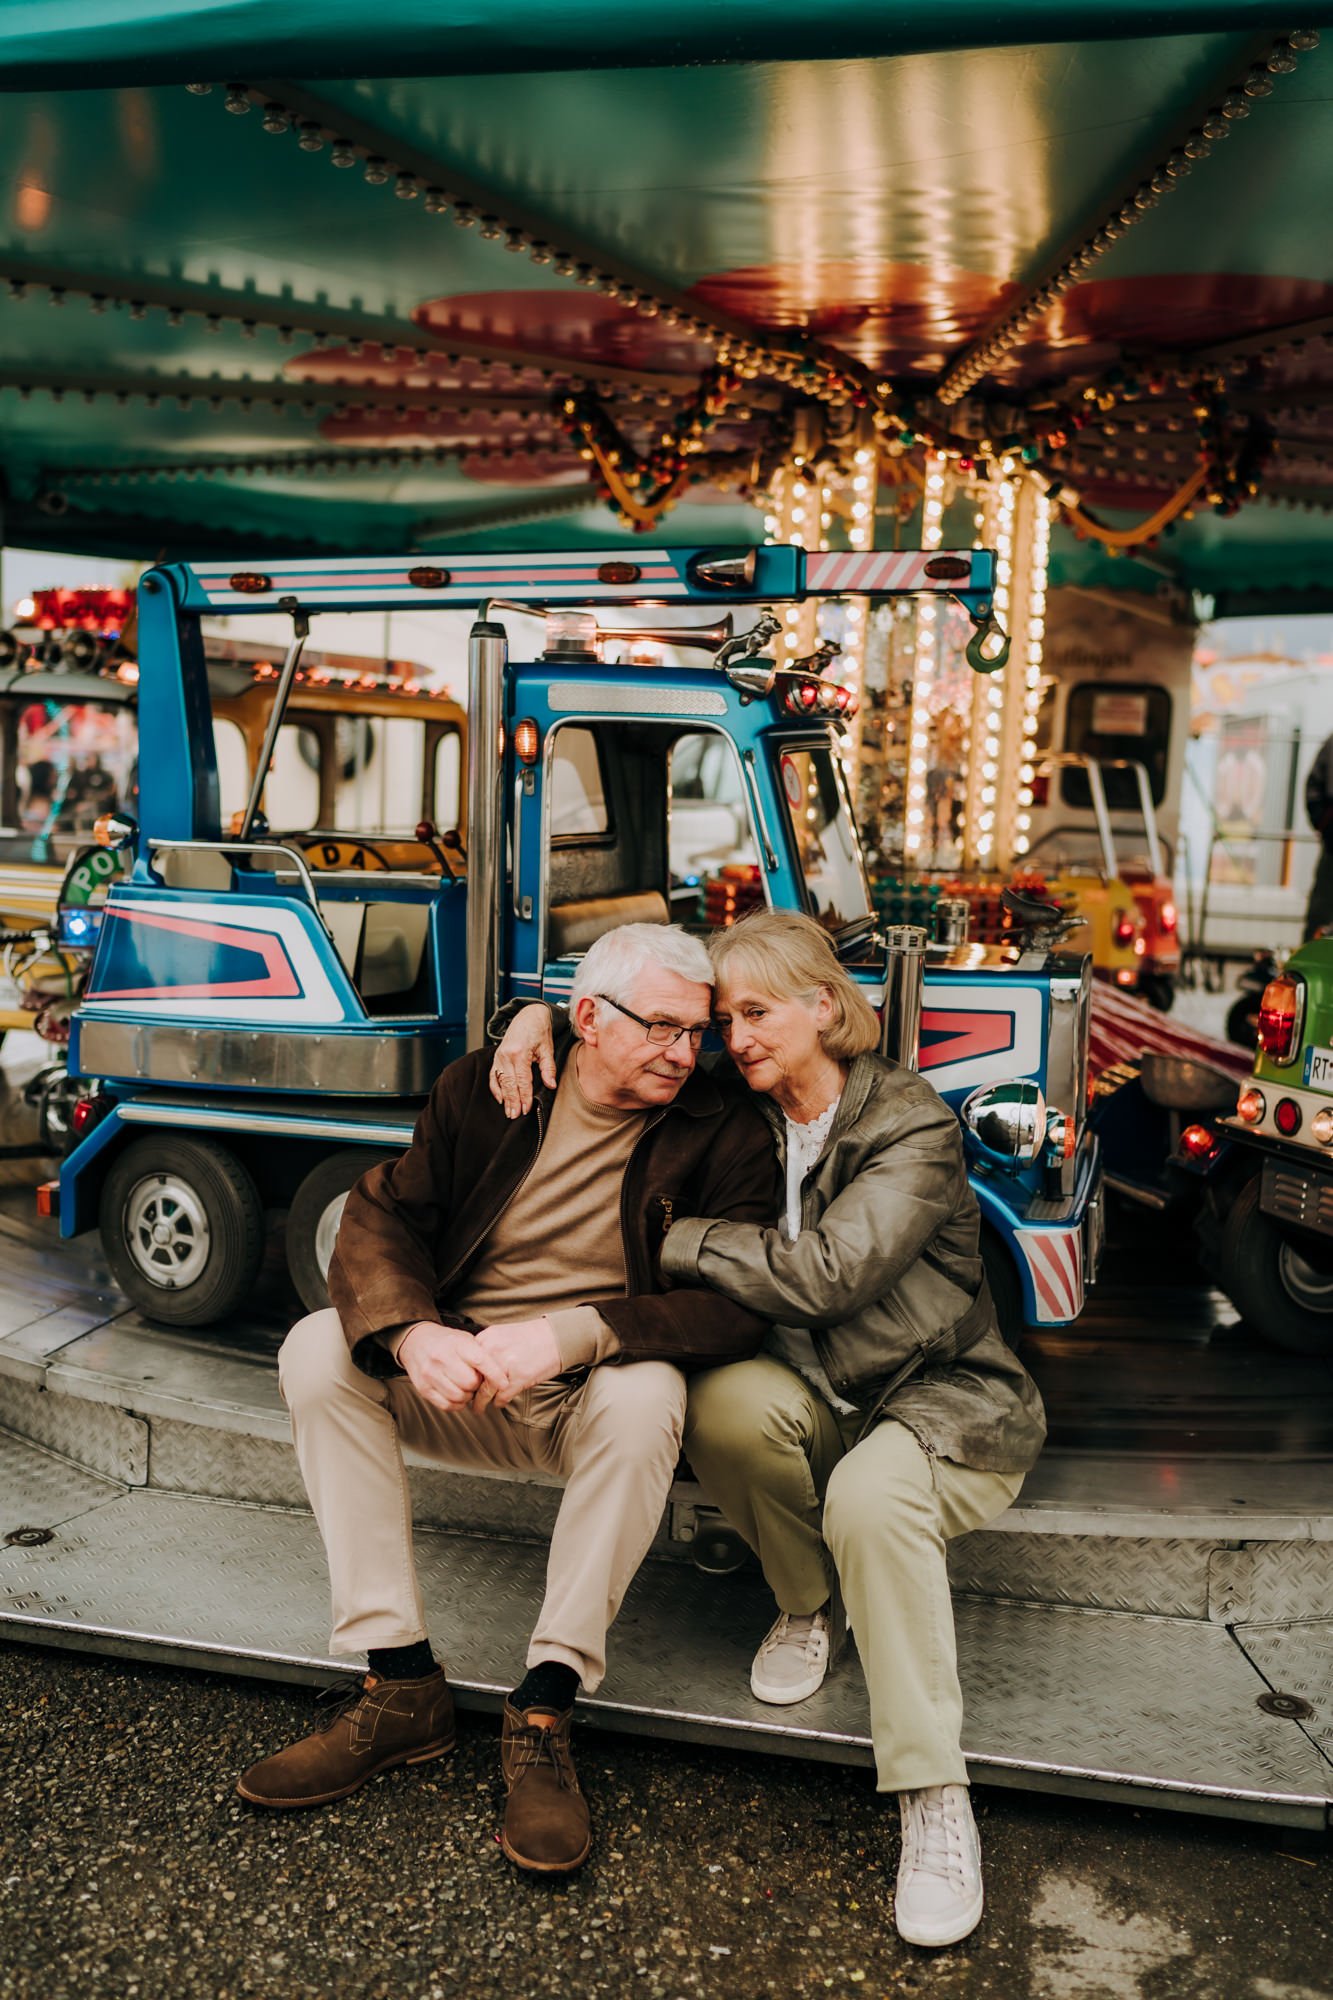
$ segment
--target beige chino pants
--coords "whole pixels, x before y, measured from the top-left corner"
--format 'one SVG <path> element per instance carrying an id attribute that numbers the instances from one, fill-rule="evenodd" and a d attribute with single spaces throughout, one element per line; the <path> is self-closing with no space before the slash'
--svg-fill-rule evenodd
<path id="1" fill-rule="evenodd" d="M 983 1472 L 926 1453 L 905 1425 L 886 1420 L 856 1443 L 861 1417 L 839 1417 L 801 1375 L 777 1359 L 765 1355 L 696 1375 L 690 1383 L 685 1452 L 704 1490 L 756 1553 L 781 1610 L 805 1615 L 823 1606 L 836 1573 L 867 1683 L 879 1790 L 898 1791 L 969 1781 L 961 1748 L 962 1705 L 946 1559 L 947 1541 L 1001 1514 L 1019 1492 L 1024 1475 Z"/>
<path id="2" fill-rule="evenodd" d="M 551 1539 L 544 1599 L 527 1654 L 528 1666 L 547 1659 L 571 1665 L 591 1693 L 605 1676 L 606 1633 L 658 1527 L 679 1456 L 687 1386 L 681 1372 L 655 1360 L 594 1368 L 577 1380 L 540 1384 L 503 1410 L 445 1412 L 422 1400 L 404 1376 L 378 1381 L 355 1367 L 336 1312 L 325 1309 L 297 1323 L 278 1356 L 280 1389 L 289 1408 L 297 1457 L 328 1557 L 332 1598 L 332 1651 L 351 1654 L 412 1643 L 428 1635 L 413 1553 L 410 1502 L 402 1451 L 407 1446 L 455 1470 L 491 1473 L 541 1471 L 564 1482 L 565 1490 Z"/>

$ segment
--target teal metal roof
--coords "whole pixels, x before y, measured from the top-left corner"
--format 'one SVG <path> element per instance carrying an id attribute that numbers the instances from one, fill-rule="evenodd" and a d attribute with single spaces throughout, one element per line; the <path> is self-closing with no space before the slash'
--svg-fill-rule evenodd
<path id="1" fill-rule="evenodd" d="M 722 341 L 754 370 L 710 412 L 657 539 L 756 540 L 754 497 L 810 412 L 825 435 L 884 414 L 884 437 L 1028 447 L 1044 474 L 1110 529 L 1150 516 L 1210 453 L 1193 516 L 1123 557 L 1059 529 L 1055 571 L 1066 580 L 1173 583 L 1230 602 L 1328 602 L 1333 380 L 1321 329 L 1333 314 L 1333 44 L 1271 56 L 1286 21 L 1269 5 L 902 6 L 847 0 L 800 11 L 783 0 L 700 1 L 649 8 L 411 0 L 164 5 L 161 0 L 1 0 L 0 450 L 5 540 L 136 555 L 447 546 L 470 539 L 602 544 L 616 532 L 564 403 L 586 397 L 601 445 L 666 462 Z M 1110 219 L 1096 255 L 960 388 L 958 366 Z M 1139 216 L 1132 199 L 1156 174 L 1164 184 Z M 1226 131 L 1186 158 L 1212 116 Z"/>

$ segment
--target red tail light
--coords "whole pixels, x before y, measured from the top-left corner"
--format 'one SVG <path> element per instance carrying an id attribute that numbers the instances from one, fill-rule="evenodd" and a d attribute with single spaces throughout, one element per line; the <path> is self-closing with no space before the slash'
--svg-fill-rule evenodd
<path id="1" fill-rule="evenodd" d="M 1036 808 L 1045 807 L 1049 801 L 1050 778 L 1048 772 L 1043 771 L 1035 774 L 1031 784 L 1032 806 Z"/>
<path id="2" fill-rule="evenodd" d="M 1296 1055 L 1299 1042 L 1304 986 L 1290 974 L 1282 974 L 1268 983 L 1263 992 L 1258 1018 L 1258 1046 L 1278 1066 L 1289 1064 Z"/>
<path id="3" fill-rule="evenodd" d="M 1134 919 L 1125 911 L 1117 910 L 1113 924 L 1112 934 L 1115 944 L 1121 947 L 1128 947 L 1134 941 L 1136 929 Z"/>
<path id="4" fill-rule="evenodd" d="M 1199 1124 L 1190 1124 L 1181 1134 L 1181 1146 L 1183 1151 L 1192 1158 L 1198 1160 L 1205 1160 L 1217 1151 L 1217 1138 L 1209 1127 Z"/>
<path id="5" fill-rule="evenodd" d="M 784 697 L 784 705 L 791 714 L 806 714 L 816 709 L 821 703 L 822 688 L 818 681 L 801 681 L 789 685 Z"/>
<path id="6" fill-rule="evenodd" d="M 1178 916 L 1176 907 L 1171 901 L 1166 901 L 1161 905 L 1159 913 L 1159 921 L 1161 929 L 1164 933 L 1173 933 L 1177 930 Z"/>

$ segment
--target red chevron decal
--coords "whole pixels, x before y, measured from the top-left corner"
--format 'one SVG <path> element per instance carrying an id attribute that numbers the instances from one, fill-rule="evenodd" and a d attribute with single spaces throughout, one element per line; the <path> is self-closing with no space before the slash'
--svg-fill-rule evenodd
<path id="1" fill-rule="evenodd" d="M 1014 1045 L 1015 1016 L 1000 1010 L 946 1011 L 925 1009 L 922 1018 L 923 1043 L 918 1067 L 924 1070 L 967 1059 L 1005 1051 Z M 926 1046 L 924 1037 L 937 1037 Z"/>
<path id="2" fill-rule="evenodd" d="M 261 961 L 265 969 L 262 977 L 195 983 L 102 990 L 90 997 L 103 1001 L 152 998 L 283 999 L 301 996 L 302 989 L 279 936 L 231 925 L 128 909 L 108 908 L 105 913 L 107 918 L 187 936 L 207 943 L 237 949 Z"/>

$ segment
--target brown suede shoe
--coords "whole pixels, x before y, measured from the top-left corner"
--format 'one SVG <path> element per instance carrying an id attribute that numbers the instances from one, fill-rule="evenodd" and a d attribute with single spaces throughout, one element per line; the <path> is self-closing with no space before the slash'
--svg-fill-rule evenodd
<path id="1" fill-rule="evenodd" d="M 565 1872 L 580 1866 L 590 1853 L 591 1837 L 589 1810 L 580 1789 L 570 1749 L 572 1709 L 556 1714 L 534 1707 L 521 1712 L 506 1699 L 502 1722 L 501 1762 L 508 1795 L 501 1839 L 503 1851 L 512 1862 L 527 1870 L 546 1873 Z"/>
<path id="2" fill-rule="evenodd" d="M 370 1674 L 347 1690 L 315 1732 L 247 1770 L 237 1783 L 237 1794 L 255 1805 L 282 1810 L 319 1805 L 345 1798 L 377 1773 L 400 1765 L 426 1762 L 452 1751 L 456 1738 L 452 1697 L 442 1668 L 430 1675 L 407 1681 L 382 1680 Z"/>

